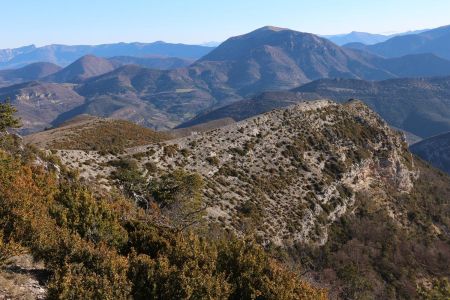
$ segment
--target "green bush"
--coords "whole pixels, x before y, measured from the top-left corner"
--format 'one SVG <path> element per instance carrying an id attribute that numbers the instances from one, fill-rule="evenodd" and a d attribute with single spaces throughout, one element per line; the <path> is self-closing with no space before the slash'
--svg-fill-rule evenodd
<path id="1" fill-rule="evenodd" d="M 57 174 L 42 166 L 33 165 L 33 159 L 22 160 L 25 156 L 13 156 L 0 149 L 0 229 L 3 234 L 0 250 L 17 245 L 32 254 L 35 259 L 44 261 L 47 268 L 53 274 L 48 285 L 48 299 L 239 299 L 251 297 L 261 299 L 325 299 L 325 292 L 314 288 L 270 259 L 262 248 L 252 243 L 218 239 L 221 243 L 201 238 L 188 231 L 180 231 L 162 226 L 158 218 L 134 205 L 128 199 L 115 195 L 97 196 L 75 178 L 64 172 Z M 189 214 L 203 208 L 201 197 L 202 182 L 199 175 L 176 171 L 158 178 L 152 185 L 155 199 L 163 209 L 171 210 L 185 217 L 185 221 L 191 220 Z M 122 168 L 133 166 L 132 162 L 116 162 Z"/>

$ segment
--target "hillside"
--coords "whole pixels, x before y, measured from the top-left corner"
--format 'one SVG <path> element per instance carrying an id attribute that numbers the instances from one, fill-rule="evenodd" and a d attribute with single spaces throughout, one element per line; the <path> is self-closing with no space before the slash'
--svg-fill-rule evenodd
<path id="1" fill-rule="evenodd" d="M 90 100 L 75 110 L 74 114 L 85 113 L 95 115 L 106 116 L 130 120 L 141 125 L 157 129 L 169 129 L 176 126 L 181 120 L 193 118 L 196 113 L 210 107 L 214 102 L 214 98 L 208 90 L 208 86 L 200 80 L 196 80 L 190 77 L 188 69 L 181 69 L 169 71 L 154 70 L 133 65 L 127 65 L 119 68 L 111 72 L 89 80 L 77 88 L 77 92 Z M 223 100 L 226 104 L 228 100 Z"/>
<path id="2" fill-rule="evenodd" d="M 117 153 L 122 151 L 126 148 L 164 141 L 170 138 L 169 134 L 160 133 L 144 127 L 138 126 L 130 122 L 122 120 L 107 119 L 85 115 L 81 115 L 64 123 L 56 128 L 25 136 L 23 142 L 45 149 L 54 149 L 91 150 Z"/>
<path id="3" fill-rule="evenodd" d="M 412 173 L 410 172 L 398 147 L 402 147 L 402 139 L 394 135 L 382 121 L 357 102 L 344 105 L 338 105 L 330 101 L 322 100 L 297 105 L 287 109 L 275 111 L 201 134 L 173 140 L 164 143 L 129 149 L 126 154 L 139 158 L 139 164 L 154 163 L 157 169 L 162 171 L 184 167 L 190 172 L 194 171 L 204 176 L 208 186 L 204 192 L 211 206 L 208 210 L 210 218 L 214 221 L 225 220 L 228 227 L 238 232 L 242 230 L 239 223 L 239 206 L 248 201 L 264 201 L 251 204 L 271 212 L 270 218 L 278 220 L 272 224 L 267 223 L 268 219 L 261 219 L 265 226 L 259 223 L 261 238 L 271 240 L 279 244 L 287 244 L 301 240 L 326 240 L 326 231 L 316 235 L 308 225 L 316 222 L 319 214 L 324 213 L 323 209 L 317 208 L 311 210 L 307 209 L 306 195 L 313 186 L 316 199 L 327 206 L 328 217 L 322 217 L 323 225 L 345 211 L 352 200 L 352 195 L 344 193 L 365 187 L 376 175 L 369 175 L 369 158 L 380 159 L 379 155 L 373 153 L 383 153 L 386 166 L 384 178 L 398 176 L 395 183 L 391 183 L 406 191 L 411 188 Z M 293 219 L 295 213 L 303 211 L 298 222 L 289 233 L 287 219 Z M 76 163 L 70 159 L 70 151 L 61 150 L 59 154 L 63 161 L 70 165 Z M 92 171 L 99 167 L 95 164 L 85 168 Z M 364 118 L 364 122 L 360 124 L 355 121 L 359 117 Z M 370 126 L 382 128 L 383 132 L 379 132 Z M 363 180 L 358 174 L 368 173 Z M 342 197 L 340 202 L 334 202 L 336 197 Z M 377 148 L 380 143 L 385 145 L 381 148 Z M 293 209 L 294 198 L 297 208 Z"/>
<path id="4" fill-rule="evenodd" d="M 73 90 L 73 85 L 69 84 L 43 83 L 45 82 L 30 81 L 26 83 L 0 88 L 0 99 L 11 99 L 11 103 L 17 108 L 23 127 L 19 130 L 23 134 L 38 131 L 52 126 L 52 122 L 62 114 L 75 108 L 83 104 L 85 99 Z"/>
<path id="5" fill-rule="evenodd" d="M 322 79 L 301 86 L 288 92 L 274 92 L 266 93 L 249 100 L 240 101 L 200 115 L 178 127 L 183 127 L 223 118 L 231 118 L 237 121 L 274 109 L 303 101 L 324 98 L 339 102 L 343 102 L 349 99 L 360 99 L 383 117 L 391 126 L 423 138 L 429 137 L 450 130 L 450 105 L 449 101 L 450 77 L 442 77 L 438 78 L 404 79 L 395 79 L 375 82 L 349 79 Z"/>
<path id="6" fill-rule="evenodd" d="M 312 34 L 299 32 L 287 29 L 267 26 L 240 36 L 230 38 L 197 62 L 194 66 L 205 67 L 213 66 L 217 68 L 224 69 L 228 84 L 242 94 L 246 95 L 260 91 L 276 89 L 286 89 L 320 78 L 335 77 L 375 79 L 388 78 L 396 76 L 372 64 L 373 57 L 363 56 L 356 52 L 339 47 L 327 40 Z"/>
<path id="7" fill-rule="evenodd" d="M 153 56 L 143 57 L 121 56 L 116 56 L 107 59 L 117 65 L 136 64 L 146 68 L 162 70 L 168 70 L 186 67 L 193 63 L 195 61 L 192 59 L 173 57 Z"/>
<path id="8" fill-rule="evenodd" d="M 395 58 L 387 59 L 378 64 L 394 74 L 398 77 L 410 78 L 417 77 L 426 77 L 447 76 L 449 75 L 448 71 L 450 67 L 450 60 L 444 59 L 437 56 L 433 54 L 423 53 L 425 54 L 413 54 Z"/>
<path id="9" fill-rule="evenodd" d="M 118 66 L 109 60 L 90 55 L 82 57 L 63 69 L 45 78 L 45 80 L 49 82 L 66 83 L 79 83 L 89 78 L 104 74 L 112 71 Z"/>
<path id="10" fill-rule="evenodd" d="M 194 230 L 174 231 L 158 212 L 141 209 L 131 200 L 114 191 L 98 193 L 93 185 L 80 182 L 75 172 L 69 172 L 59 164 L 57 158 L 21 144 L 19 138 L 2 133 L 0 153 L 0 281 L 0 297 L 7 299 L 204 299 L 249 299 L 255 293 L 265 298 L 290 299 L 327 299 L 327 292 L 310 284 L 266 253 L 261 246 L 250 240 L 244 241 L 230 235 L 208 239 L 198 235 Z M 184 184 L 186 194 L 181 196 L 187 202 L 192 201 L 188 194 L 190 190 L 196 195 L 199 182 L 194 180 L 194 184 Z M 180 192 L 165 192 L 166 197 L 176 197 L 180 200 Z M 186 175 L 182 180 L 189 180 L 193 175 Z"/>
<path id="11" fill-rule="evenodd" d="M 450 84 L 450 77 L 439 77 L 435 78 L 405 79 L 396 79 L 377 82 L 373 82 L 354 80 L 321 80 L 307 84 L 296 89 L 294 91 L 306 93 L 314 93 L 320 96 L 332 99 L 336 101 L 345 101 L 351 98 L 361 99 L 377 112 L 390 124 L 396 127 L 414 134 L 423 138 L 438 134 L 450 130 L 449 90 Z"/>
<path id="12" fill-rule="evenodd" d="M 448 174 L 450 174 L 450 133 L 447 132 L 436 136 L 431 137 L 414 144 L 410 146 L 410 151 L 416 155 L 429 163 L 436 168 L 442 170 Z"/>
<path id="13" fill-rule="evenodd" d="M 18 69 L 4 70 L 0 70 L 0 87 L 5 86 L 21 83 L 23 82 L 37 80 L 43 78 L 59 71 L 62 68 L 58 66 L 51 63 L 34 63 Z"/>
<path id="14" fill-rule="evenodd" d="M 331 295 L 344 299 L 375 298 L 395 298 L 406 299 L 416 297 L 418 284 L 449 275 L 449 225 L 448 212 L 450 208 L 445 200 L 449 194 L 450 179 L 416 160 L 408 151 L 404 139 L 358 100 L 341 105 L 328 101 L 322 100 L 297 105 L 271 112 L 214 130 L 162 143 L 132 148 L 119 157 L 91 152 L 60 150 L 58 155 L 69 168 L 82 168 L 80 175 L 87 180 L 108 186 L 119 184 L 141 204 L 146 195 L 139 187 L 140 178 L 150 178 L 150 187 L 162 184 L 160 180 L 181 170 L 198 173 L 206 184 L 202 192 L 206 207 L 206 218 L 211 229 L 223 228 L 240 236 L 252 235 L 272 253 L 295 268 L 301 266 L 314 280 L 329 287 Z M 151 194 L 157 199 L 164 194 Z"/>
<path id="15" fill-rule="evenodd" d="M 229 125 L 235 123 L 234 119 L 228 118 L 223 118 L 221 119 L 217 119 L 209 122 L 205 122 L 200 124 L 182 128 L 176 128 L 169 131 L 168 131 L 172 136 L 177 137 L 182 137 L 200 133 L 203 132 L 208 131 Z"/>

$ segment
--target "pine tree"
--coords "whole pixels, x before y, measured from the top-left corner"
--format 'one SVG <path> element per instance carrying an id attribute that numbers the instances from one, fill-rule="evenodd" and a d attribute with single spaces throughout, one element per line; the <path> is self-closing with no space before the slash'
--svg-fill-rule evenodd
<path id="1" fill-rule="evenodd" d="M 5 103 L 0 103 L 0 133 L 4 133 L 8 128 L 18 128 L 22 125 L 20 125 L 20 120 L 14 116 L 16 115 L 17 109 L 11 105 L 9 99 L 4 102 Z"/>

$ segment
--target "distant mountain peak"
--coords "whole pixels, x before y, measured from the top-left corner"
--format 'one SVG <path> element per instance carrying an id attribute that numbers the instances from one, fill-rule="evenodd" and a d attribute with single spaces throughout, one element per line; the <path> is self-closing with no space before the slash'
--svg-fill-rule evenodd
<path id="1" fill-rule="evenodd" d="M 92 55 L 85 55 L 80 58 L 65 68 L 47 78 L 48 81 L 59 82 L 64 82 L 77 83 L 89 78 L 92 77 L 104 74 L 108 72 L 113 71 L 116 67 L 116 65 L 106 59 L 102 58 Z"/>
<path id="2" fill-rule="evenodd" d="M 72 64 L 82 63 L 97 62 L 103 61 L 106 61 L 106 59 L 95 56 L 95 55 L 88 54 L 81 57 Z"/>
<path id="3" fill-rule="evenodd" d="M 280 31 L 289 30 L 291 29 L 284 28 L 273 26 L 267 25 L 269 26 L 265 26 L 258 29 L 255 31 L 274 31 L 276 32 Z"/>
<path id="4" fill-rule="evenodd" d="M 0 70 L 0 86 L 6 86 L 15 84 L 27 81 L 37 80 L 58 72 L 62 68 L 54 64 L 43 62 L 38 62 L 30 64 L 18 69 L 6 70 Z"/>

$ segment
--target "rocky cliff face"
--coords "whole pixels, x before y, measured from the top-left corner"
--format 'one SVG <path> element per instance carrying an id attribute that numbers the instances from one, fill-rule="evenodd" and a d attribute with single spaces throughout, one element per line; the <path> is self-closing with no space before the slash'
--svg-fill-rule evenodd
<path id="1" fill-rule="evenodd" d="M 240 234 L 255 233 L 262 243 L 272 242 L 279 245 L 289 245 L 300 242 L 323 244 L 327 241 L 327 227 L 342 215 L 351 212 L 356 194 L 377 194 L 377 201 L 387 202 L 387 198 L 381 191 L 388 187 L 400 193 L 407 193 L 411 190 L 416 173 L 412 160 L 403 137 L 389 128 L 379 117 L 358 100 L 339 105 L 325 99 L 300 104 L 271 112 L 221 128 L 162 143 L 128 149 L 122 156 L 135 159 L 150 179 L 171 170 L 182 169 L 200 174 L 206 183 L 203 193 L 208 206 L 206 217 L 211 224 L 216 223 L 229 230 Z M 74 167 L 83 166 L 82 176 L 91 176 L 92 181 L 99 173 L 106 177 L 115 169 L 106 163 L 118 157 L 102 156 L 95 152 L 71 151 L 58 151 L 63 162 Z M 106 179 L 102 179 L 104 184 L 111 185 Z M 152 172 L 147 171 L 150 164 Z"/>

